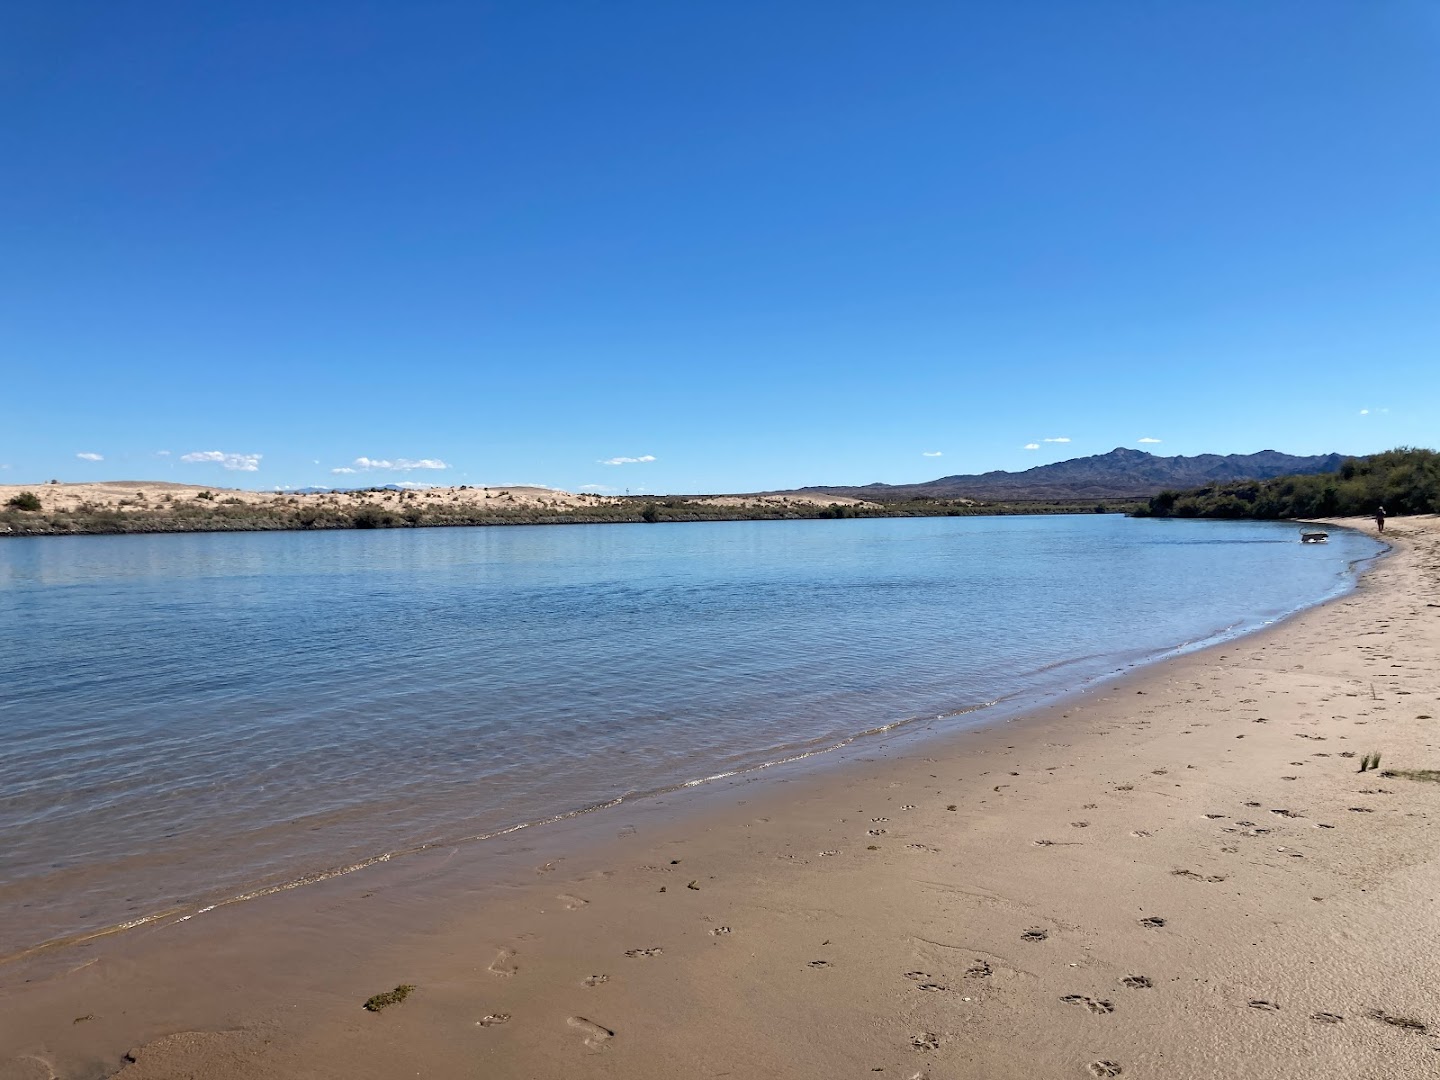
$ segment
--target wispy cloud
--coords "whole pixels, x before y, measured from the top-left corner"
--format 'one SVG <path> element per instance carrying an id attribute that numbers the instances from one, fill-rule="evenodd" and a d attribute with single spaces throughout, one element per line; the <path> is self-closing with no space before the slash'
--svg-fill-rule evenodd
<path id="1" fill-rule="evenodd" d="M 612 466 L 617 466 L 638 463 L 646 463 L 653 462 L 657 459 L 652 455 L 644 455 L 636 457 L 615 457 L 600 461 L 601 464 Z"/>
<path id="2" fill-rule="evenodd" d="M 1359 411 L 1359 415 L 1381 414 L 1385 414 L 1391 411 L 1387 408 L 1363 408 Z"/>
<path id="3" fill-rule="evenodd" d="M 943 452 L 939 451 L 928 451 L 922 452 L 922 456 L 933 458 L 943 456 Z"/>
<path id="4" fill-rule="evenodd" d="M 393 460 L 385 459 L 372 459 L 363 456 L 355 459 L 352 463 L 353 467 L 332 469 L 334 473 L 380 470 L 385 471 L 441 470 L 452 467 L 440 459 L 418 459 L 398 458 Z"/>
<path id="5" fill-rule="evenodd" d="M 91 452 L 78 452 L 75 456 L 79 459 L 91 462 L 99 462 L 104 460 L 103 455 Z"/>
<path id="6" fill-rule="evenodd" d="M 180 457 L 181 461 L 187 463 L 212 463 L 220 465 L 227 470 L 253 472 L 258 471 L 262 454 L 229 453 L 216 450 L 214 451 L 198 451 L 185 454 Z"/>
<path id="7" fill-rule="evenodd" d="M 160 450 L 155 452 L 155 456 L 160 457 L 166 457 L 171 456 L 171 450 Z"/>
<path id="8" fill-rule="evenodd" d="M 357 472 L 356 468 L 346 467 L 337 467 L 330 470 L 332 474 L 353 474 Z"/>
<path id="9" fill-rule="evenodd" d="M 588 492 L 597 494 L 611 492 L 618 489 L 602 484 L 585 484 L 580 486 L 575 490 L 583 492 Z"/>
<path id="10" fill-rule="evenodd" d="M 1137 442 L 1141 444 L 1159 444 L 1163 441 L 1161 439 L 1149 437 L 1142 437 Z"/>
<path id="11" fill-rule="evenodd" d="M 1028 451 L 1037 451 L 1041 449 L 1040 444 L 1034 442 L 1026 444 L 1023 448 Z"/>
<path id="12" fill-rule="evenodd" d="M 1044 438 L 1042 442 L 1049 443 L 1067 444 L 1071 442 L 1071 438 L 1067 437 L 1055 437 L 1051 438 Z"/>

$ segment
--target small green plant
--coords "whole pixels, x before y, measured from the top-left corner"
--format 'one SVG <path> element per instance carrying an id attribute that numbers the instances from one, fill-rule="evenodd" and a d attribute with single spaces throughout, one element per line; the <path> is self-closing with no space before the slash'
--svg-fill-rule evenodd
<path id="1" fill-rule="evenodd" d="M 371 1012 L 378 1012 L 392 1005 L 403 1002 L 416 988 L 413 984 L 402 984 L 389 991 L 371 996 L 363 1004 L 364 1009 Z"/>
<path id="2" fill-rule="evenodd" d="M 42 509 L 42 503 L 38 496 L 29 491 L 23 491 L 10 498 L 7 502 L 8 507 L 22 511 L 35 512 Z"/>
<path id="3" fill-rule="evenodd" d="M 1381 754 L 1378 752 L 1372 752 L 1362 756 L 1359 772 L 1363 773 L 1370 770 L 1379 768 L 1381 760 Z"/>
<path id="4" fill-rule="evenodd" d="M 196 500 L 213 501 L 214 497 L 214 493 L 208 490 L 199 492 L 196 496 Z"/>

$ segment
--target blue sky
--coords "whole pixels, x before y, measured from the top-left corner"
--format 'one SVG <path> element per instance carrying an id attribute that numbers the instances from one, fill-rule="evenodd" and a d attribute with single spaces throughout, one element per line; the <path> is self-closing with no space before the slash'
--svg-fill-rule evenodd
<path id="1" fill-rule="evenodd" d="M 1329 2 L 704 3 L 51 2 L 34 0 L 0 8 L 0 482 L 152 478 L 253 487 L 400 482 L 520 483 L 642 491 L 733 491 L 1015 469 L 1127 445 L 1164 453 L 1373 451 L 1401 444 L 1436 445 L 1440 376 L 1440 5 L 1423 1 Z"/>

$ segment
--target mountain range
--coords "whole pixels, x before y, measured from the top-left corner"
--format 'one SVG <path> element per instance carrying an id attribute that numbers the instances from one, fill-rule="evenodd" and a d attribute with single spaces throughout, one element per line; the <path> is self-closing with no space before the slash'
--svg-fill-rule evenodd
<path id="1" fill-rule="evenodd" d="M 971 475 L 953 475 L 922 483 L 894 485 L 879 483 L 856 486 L 815 485 L 797 490 L 807 494 L 830 494 L 880 502 L 925 498 L 950 499 L 961 498 L 983 501 L 1148 498 L 1163 490 L 1191 488 L 1217 482 L 1267 479 L 1287 475 L 1337 472 L 1347 456 L 1336 453 L 1301 457 L 1268 450 L 1252 454 L 1176 456 L 1165 457 L 1122 447 L 1105 454 L 1071 459 L 1016 472 L 995 471 Z"/>

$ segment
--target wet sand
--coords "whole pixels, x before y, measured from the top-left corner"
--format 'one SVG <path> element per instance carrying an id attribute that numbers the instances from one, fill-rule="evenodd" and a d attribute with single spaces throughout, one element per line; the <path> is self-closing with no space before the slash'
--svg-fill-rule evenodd
<path id="1" fill-rule="evenodd" d="M 927 743 L 877 743 L 835 768 L 776 772 L 490 844 L 420 856 L 277 896 L 64 949 L 0 968 L 0 1079 L 120 1075 L 129 1080 L 182 1077 L 862 1077 L 1428 1077 L 1440 1074 L 1440 860 L 1435 843 L 1440 783 L 1402 774 L 1440 765 L 1440 520 L 1392 520 L 1396 548 L 1351 595 L 1262 633 L 1155 666 L 1004 724 Z M 416 987 L 406 1000 L 373 1014 L 361 1002 L 401 984 Z M 1382 772 L 1358 772 L 1361 756 L 1380 751 Z"/>

